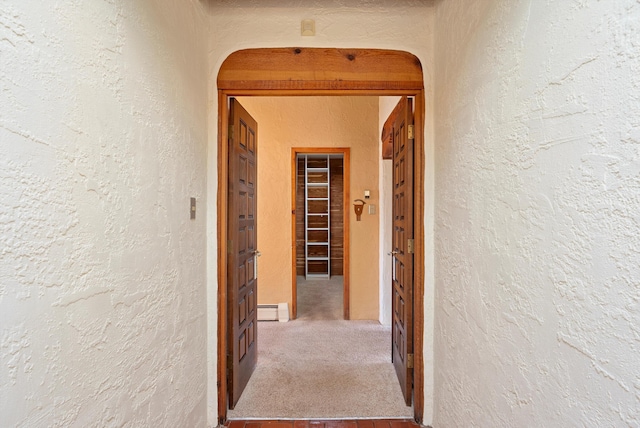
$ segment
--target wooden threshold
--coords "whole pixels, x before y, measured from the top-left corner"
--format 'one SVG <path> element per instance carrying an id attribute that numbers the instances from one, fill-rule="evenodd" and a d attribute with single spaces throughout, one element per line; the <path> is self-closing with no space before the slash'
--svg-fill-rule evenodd
<path id="1" fill-rule="evenodd" d="M 421 426 L 414 421 L 406 419 L 352 419 L 330 420 L 299 419 L 297 420 L 238 420 L 228 421 L 224 426 L 231 428 L 417 428 Z"/>

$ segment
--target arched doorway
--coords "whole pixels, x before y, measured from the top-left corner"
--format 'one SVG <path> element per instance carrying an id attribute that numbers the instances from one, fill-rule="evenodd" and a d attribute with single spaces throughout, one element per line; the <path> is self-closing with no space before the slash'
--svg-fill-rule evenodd
<path id="1" fill-rule="evenodd" d="M 358 95 L 381 96 L 394 95 L 411 96 L 415 98 L 414 183 L 414 213 L 415 261 L 424 261 L 424 128 L 425 106 L 422 68 L 419 60 L 412 54 L 400 51 L 367 49 L 299 48 L 277 48 L 273 49 L 253 49 L 238 51 L 230 55 L 223 63 L 218 74 L 218 124 L 227 124 L 229 115 L 228 98 L 235 96 L 265 96 L 318 95 L 325 96 Z M 228 406 L 227 389 L 227 328 L 227 241 L 228 161 L 229 155 L 227 146 L 228 130 L 226 126 L 218 126 L 218 231 L 218 410 L 221 421 L 225 421 Z M 414 332 L 413 401 L 416 420 L 421 421 L 424 404 L 423 322 L 424 310 L 423 290 L 424 286 L 424 262 L 414 263 L 413 278 L 413 326 Z M 295 270 L 292 274 L 295 282 Z"/>

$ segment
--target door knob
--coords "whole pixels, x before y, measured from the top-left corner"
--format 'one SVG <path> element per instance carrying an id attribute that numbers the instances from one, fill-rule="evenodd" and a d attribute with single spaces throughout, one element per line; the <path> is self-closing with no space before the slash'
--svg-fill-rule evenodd
<path id="1" fill-rule="evenodd" d="M 261 252 L 257 250 L 255 250 L 254 253 L 255 256 L 259 257 L 261 256 Z"/>
<path id="2" fill-rule="evenodd" d="M 392 251 L 386 254 L 393 256 L 397 255 L 400 252 L 393 250 L 395 251 Z"/>

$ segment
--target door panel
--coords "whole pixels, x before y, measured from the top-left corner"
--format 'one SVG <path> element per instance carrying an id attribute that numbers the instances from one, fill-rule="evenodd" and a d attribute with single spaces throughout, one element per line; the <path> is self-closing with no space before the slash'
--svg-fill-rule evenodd
<path id="1" fill-rule="evenodd" d="M 229 149 L 228 248 L 228 324 L 229 328 L 228 349 L 228 377 L 229 405 L 233 410 L 253 371 L 257 361 L 257 281 L 255 265 L 256 252 L 256 209 L 257 123 L 235 99 L 231 99 L 229 115 Z"/>
<path id="2" fill-rule="evenodd" d="M 393 181 L 393 213 L 392 312 L 392 359 L 404 396 L 407 405 L 411 405 L 413 381 L 413 249 L 409 249 L 409 239 L 413 240 L 413 138 L 410 138 L 410 126 L 413 133 L 413 114 L 411 98 L 403 97 L 392 114 L 396 115 L 393 124 L 393 162 L 394 166 Z"/>

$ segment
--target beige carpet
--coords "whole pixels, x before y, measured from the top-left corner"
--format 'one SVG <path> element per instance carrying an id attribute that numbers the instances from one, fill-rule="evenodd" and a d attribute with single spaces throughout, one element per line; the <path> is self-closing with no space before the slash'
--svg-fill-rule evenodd
<path id="1" fill-rule="evenodd" d="M 322 279 L 308 280 L 303 276 L 297 276 L 297 297 L 298 303 L 297 310 L 298 320 L 343 320 L 343 276 L 333 276 L 329 279 Z"/>
<path id="2" fill-rule="evenodd" d="M 229 419 L 243 419 L 262 418 L 267 419 L 312 418 L 322 419 L 339 418 L 413 418 L 413 409 L 405 405 L 390 357 L 391 343 L 391 330 L 373 321 L 316 321 L 297 320 L 286 323 L 272 322 L 260 322 L 258 326 L 258 365 L 235 409 L 228 413 Z"/>

